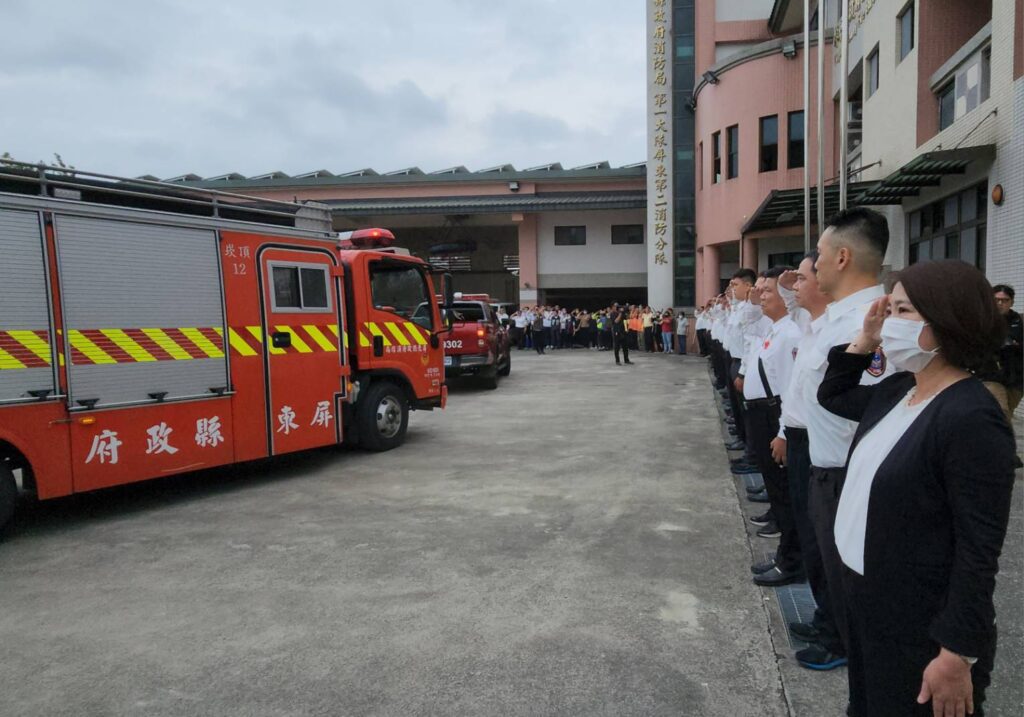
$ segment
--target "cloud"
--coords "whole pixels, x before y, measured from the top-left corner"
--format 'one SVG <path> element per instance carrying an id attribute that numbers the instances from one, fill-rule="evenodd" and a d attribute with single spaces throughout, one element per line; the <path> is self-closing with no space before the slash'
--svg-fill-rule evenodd
<path id="1" fill-rule="evenodd" d="M 112 0 L 102 3 L 5 1 L 5 41 L 0 47 L 0 86 L 6 110 L 0 114 L 0 150 L 32 161 L 57 151 L 80 168 L 130 175 L 146 173 L 168 176 L 191 171 L 206 176 L 231 171 L 254 174 L 273 169 L 294 173 L 323 166 L 339 172 L 370 165 L 382 171 L 413 165 L 431 169 L 460 164 L 475 168 L 508 162 L 521 166 L 551 161 L 574 165 L 605 158 L 620 165 L 644 158 L 644 19 L 641 5 L 613 0 L 525 0 L 504 4 L 462 0 L 347 2 L 299 0 L 286 6 L 266 0 L 203 2 L 196 0 Z"/>

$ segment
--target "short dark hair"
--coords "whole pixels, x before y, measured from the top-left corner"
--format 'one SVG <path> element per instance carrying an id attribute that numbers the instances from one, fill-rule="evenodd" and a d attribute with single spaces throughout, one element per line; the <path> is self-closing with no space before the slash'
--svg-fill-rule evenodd
<path id="1" fill-rule="evenodd" d="M 812 250 L 805 255 L 801 261 L 810 259 L 812 263 L 812 270 L 815 274 L 817 273 L 816 264 L 821 254 L 816 250 Z"/>
<path id="2" fill-rule="evenodd" d="M 792 267 L 785 265 L 781 265 L 770 268 L 763 273 L 763 276 L 767 279 L 777 279 L 785 272 L 792 270 Z"/>
<path id="3" fill-rule="evenodd" d="M 832 229 L 833 233 L 848 236 L 852 234 L 866 242 L 878 255 L 880 261 L 884 260 L 889 242 L 889 230 L 886 218 L 878 212 L 864 207 L 856 207 L 838 211 L 828 222 L 828 227 Z"/>
<path id="4" fill-rule="evenodd" d="M 1005 284 L 998 284 L 992 287 L 993 294 L 1000 293 L 1004 293 L 1008 295 L 1012 301 L 1015 299 L 1015 293 L 1014 288 L 1010 286 Z"/>
<path id="5" fill-rule="evenodd" d="M 731 278 L 734 279 L 738 279 L 746 282 L 752 284 L 756 283 L 757 275 L 754 270 L 747 268 L 741 268 L 734 273 Z"/>
<path id="6" fill-rule="evenodd" d="M 914 307 L 932 327 L 941 353 L 949 364 L 968 370 L 977 370 L 985 365 L 1002 344 L 1006 326 L 991 298 L 993 289 L 982 272 L 972 265 L 956 259 L 916 263 L 895 275 L 894 282 L 901 283 Z"/>

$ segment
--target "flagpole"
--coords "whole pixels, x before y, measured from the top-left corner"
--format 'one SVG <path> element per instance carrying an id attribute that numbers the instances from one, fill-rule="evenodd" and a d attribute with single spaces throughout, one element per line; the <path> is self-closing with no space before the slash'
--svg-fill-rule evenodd
<path id="1" fill-rule="evenodd" d="M 849 0 L 841 0 L 841 56 L 840 70 L 841 74 L 839 108 L 840 141 L 839 166 L 838 170 L 840 186 L 839 206 L 841 210 L 846 209 L 847 205 L 847 190 L 848 174 L 847 170 L 848 140 L 848 86 L 849 64 L 849 34 L 850 30 L 849 15 Z"/>
<path id="2" fill-rule="evenodd" d="M 809 120 L 810 100 L 810 0 L 804 0 L 803 25 L 803 100 L 804 104 L 803 121 L 803 188 L 804 210 L 804 252 L 809 254 L 811 245 L 810 186 Z"/>
<path id="3" fill-rule="evenodd" d="M 824 96 L 825 48 L 826 4 L 823 0 L 819 0 L 818 5 L 817 68 L 817 147 L 818 155 L 817 178 L 817 231 L 819 235 L 824 230 L 825 216 L 824 188 L 825 172 L 825 151 L 824 128 L 825 100 Z"/>

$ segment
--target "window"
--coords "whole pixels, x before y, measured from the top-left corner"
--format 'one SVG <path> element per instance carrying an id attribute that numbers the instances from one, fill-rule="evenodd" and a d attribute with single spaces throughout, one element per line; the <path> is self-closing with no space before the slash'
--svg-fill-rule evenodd
<path id="1" fill-rule="evenodd" d="M 788 113 L 788 168 L 796 168 L 804 166 L 804 111 L 797 111 Z"/>
<path id="2" fill-rule="evenodd" d="M 556 226 L 554 229 L 554 244 L 557 246 L 578 246 L 586 244 L 586 226 Z"/>
<path id="3" fill-rule="evenodd" d="M 914 49 L 914 2 L 912 0 L 897 17 L 898 35 L 898 47 L 899 61 L 901 61 Z"/>
<path id="4" fill-rule="evenodd" d="M 722 177 L 721 172 L 721 139 L 720 132 L 715 132 L 712 136 L 712 151 L 713 157 L 712 182 L 716 183 L 720 182 Z"/>
<path id="5" fill-rule="evenodd" d="M 871 97 L 877 92 L 879 85 L 879 50 L 877 45 L 867 58 L 866 67 L 866 75 L 865 82 L 867 86 L 867 97 Z"/>
<path id="6" fill-rule="evenodd" d="M 958 258 L 984 270 L 988 194 L 987 183 L 983 183 L 921 208 L 908 216 L 908 233 L 910 244 L 910 263 L 947 258 Z"/>
<path id="7" fill-rule="evenodd" d="M 273 285 L 273 310 L 279 312 L 318 312 L 322 313 L 331 311 L 327 266 L 320 265 L 308 265 L 294 264 L 286 265 L 274 263 L 270 265 Z"/>
<path id="8" fill-rule="evenodd" d="M 771 254 L 768 255 L 768 269 L 778 266 L 786 266 L 795 267 L 799 266 L 805 255 L 801 250 L 797 252 L 787 252 Z"/>
<path id="9" fill-rule="evenodd" d="M 778 167 L 778 115 L 774 115 L 760 118 L 760 141 L 759 172 L 776 171 Z"/>
<path id="10" fill-rule="evenodd" d="M 635 225 L 612 225 L 611 230 L 611 243 L 623 245 L 642 245 L 644 242 L 643 224 L 637 224 Z"/>
<path id="11" fill-rule="evenodd" d="M 739 163 L 738 165 L 739 155 L 739 140 L 738 125 L 734 125 L 727 128 L 728 154 L 727 179 L 736 178 L 738 175 Z"/>
<path id="12" fill-rule="evenodd" d="M 939 91 L 938 99 L 939 105 L 939 129 L 941 130 L 951 126 L 955 118 L 954 91 L 954 83 L 951 82 Z"/>
<path id="13" fill-rule="evenodd" d="M 698 176 L 698 186 L 701 191 L 704 186 L 703 163 L 704 156 L 703 149 L 703 142 L 701 141 L 698 146 L 698 168 L 697 172 Z"/>
<path id="14" fill-rule="evenodd" d="M 379 261 L 371 264 L 370 271 L 371 294 L 374 308 L 393 313 L 410 320 L 427 329 L 433 329 L 432 313 L 429 309 L 430 299 L 425 276 L 417 267 L 390 261 Z"/>

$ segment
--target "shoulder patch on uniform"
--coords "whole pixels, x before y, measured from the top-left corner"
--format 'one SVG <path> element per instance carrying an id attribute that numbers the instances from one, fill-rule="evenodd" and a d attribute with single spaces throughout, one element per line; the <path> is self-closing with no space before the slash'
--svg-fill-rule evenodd
<path id="1" fill-rule="evenodd" d="M 883 375 L 887 366 L 887 359 L 881 347 L 879 347 L 873 355 L 871 363 L 867 370 L 867 373 L 872 376 L 877 378 Z"/>

